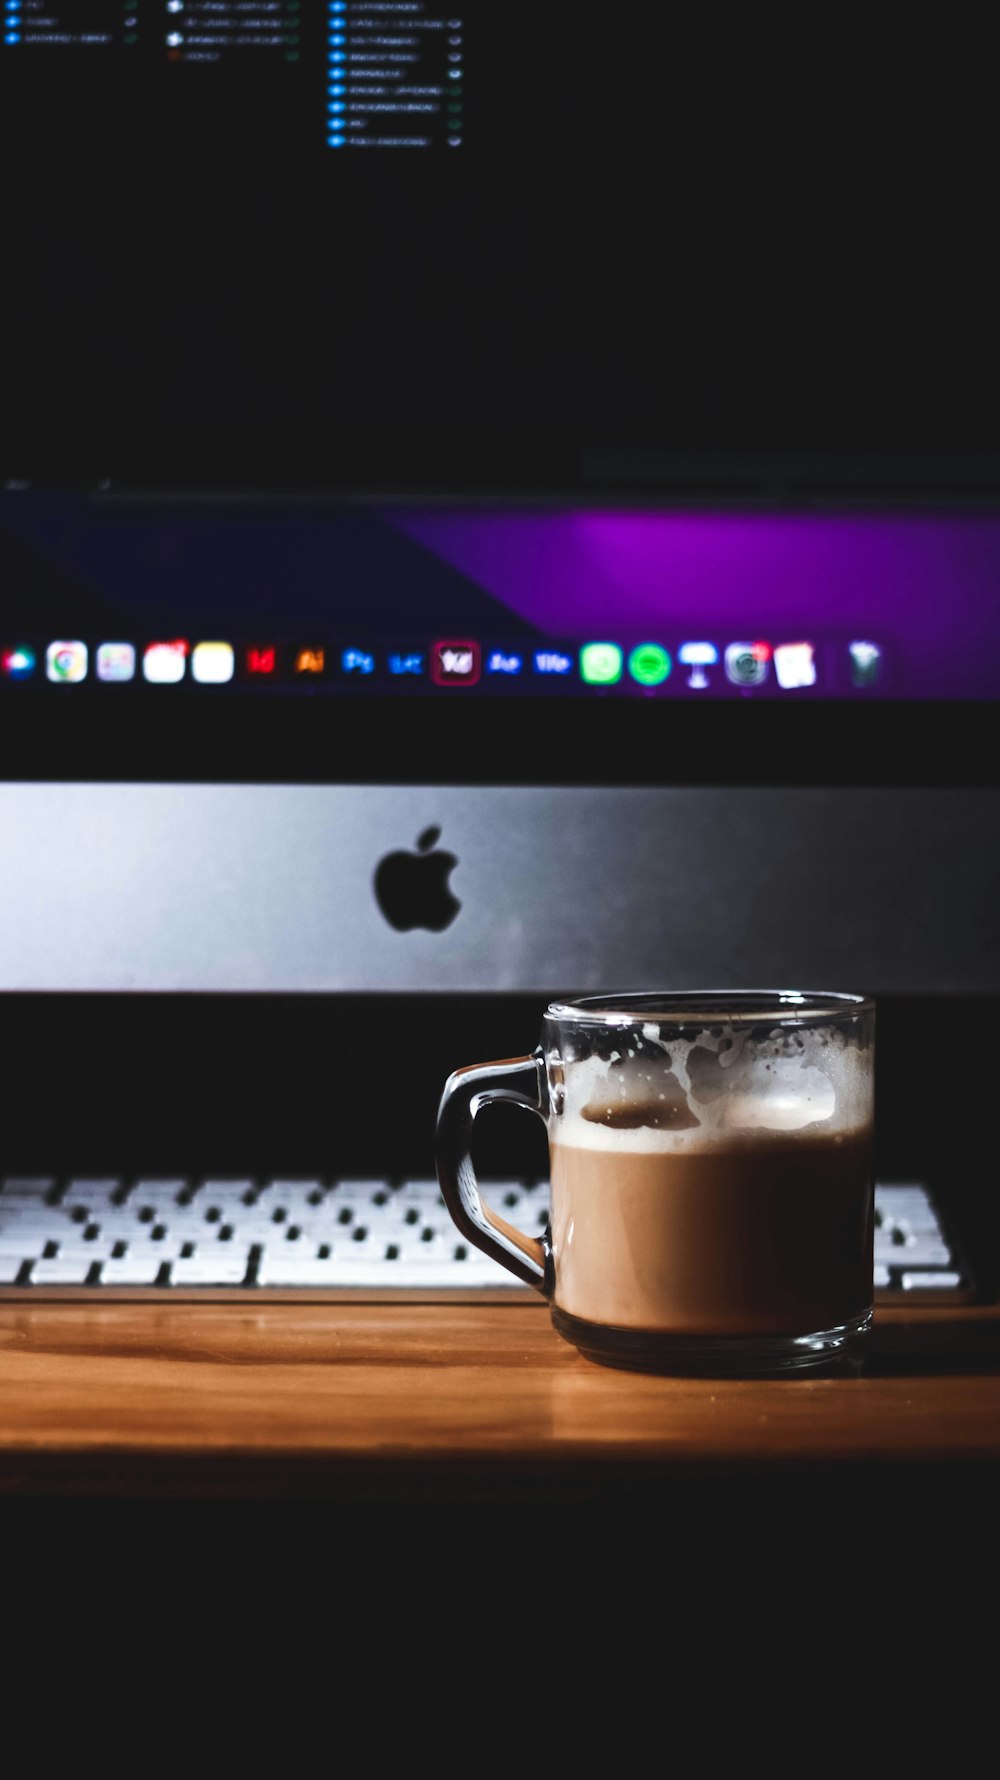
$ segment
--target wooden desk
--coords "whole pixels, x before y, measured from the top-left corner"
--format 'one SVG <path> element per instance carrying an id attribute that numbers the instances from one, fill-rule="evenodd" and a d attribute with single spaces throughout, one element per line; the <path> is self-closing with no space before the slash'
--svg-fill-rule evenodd
<path id="1" fill-rule="evenodd" d="M 739 1382 L 661 1378 L 608 1370 L 587 1362 L 553 1333 L 543 1303 L 521 1305 L 380 1305 L 14 1304 L 0 1305 L 0 1493 L 12 1497 L 75 1495 L 115 1497 L 209 1496 L 449 1499 L 602 1499 L 733 1480 L 864 1476 L 866 1489 L 877 1474 L 982 1479 L 1000 1502 L 1000 1307 L 879 1312 L 864 1369 L 855 1375 Z"/>

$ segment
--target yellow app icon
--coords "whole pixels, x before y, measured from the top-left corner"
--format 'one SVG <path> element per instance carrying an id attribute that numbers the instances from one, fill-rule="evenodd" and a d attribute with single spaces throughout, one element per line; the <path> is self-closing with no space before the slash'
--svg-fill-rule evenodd
<path id="1" fill-rule="evenodd" d="M 233 678 L 235 663 L 234 649 L 230 643 L 219 641 L 202 641 L 195 644 L 191 656 L 191 669 L 194 680 L 203 684 L 218 684 L 227 682 Z"/>

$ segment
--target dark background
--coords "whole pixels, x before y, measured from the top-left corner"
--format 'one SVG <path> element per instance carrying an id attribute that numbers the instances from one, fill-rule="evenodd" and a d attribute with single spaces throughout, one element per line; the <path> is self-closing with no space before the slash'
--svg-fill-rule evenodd
<path id="1" fill-rule="evenodd" d="M 2 292 L 4 413 L 0 473 L 112 477 L 117 481 L 467 494 L 723 491 L 997 493 L 999 368 L 993 226 L 998 132 L 985 24 L 943 29 L 938 18 L 899 25 L 821 15 L 808 23 L 628 5 L 593 20 L 548 0 L 464 0 L 466 138 L 461 150 L 332 152 L 325 145 L 324 4 L 303 0 L 300 61 L 249 51 L 206 67 L 167 63 L 158 19 L 131 49 L 5 48 L 0 56 L 8 272 Z"/>

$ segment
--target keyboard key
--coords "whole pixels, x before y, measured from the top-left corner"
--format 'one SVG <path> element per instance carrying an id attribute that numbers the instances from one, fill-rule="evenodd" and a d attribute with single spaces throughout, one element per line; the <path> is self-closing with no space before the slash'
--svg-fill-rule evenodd
<path id="1" fill-rule="evenodd" d="M 0 1285 L 11 1285 L 15 1284 L 22 1265 L 22 1258 L 15 1254 L 6 1254 L 0 1251 Z"/>
<path id="2" fill-rule="evenodd" d="M 310 1288 L 331 1287 L 340 1284 L 344 1271 L 344 1265 L 332 1259 L 322 1261 L 313 1256 L 300 1257 L 295 1254 L 278 1253 L 263 1257 L 258 1265 L 257 1282 L 259 1286 L 281 1288 Z"/>
<path id="3" fill-rule="evenodd" d="M 314 1179 L 305 1178 L 301 1180 L 273 1179 L 267 1182 L 261 1187 L 257 1201 L 259 1208 L 264 1206 L 272 1210 L 276 1207 L 305 1206 L 309 1201 L 309 1195 L 321 1190 L 323 1184 Z"/>
<path id="4" fill-rule="evenodd" d="M 471 1264 L 412 1264 L 402 1261 L 388 1263 L 380 1259 L 346 1260 L 332 1257 L 328 1264 L 316 1263 L 293 1266 L 282 1258 L 262 1262 L 258 1272 L 258 1284 L 263 1287 L 283 1287 L 393 1290 L 404 1289 L 465 1289 L 493 1285 L 517 1285 L 512 1276 L 496 1264 L 492 1264 L 492 1273 Z"/>
<path id="5" fill-rule="evenodd" d="M 146 1202 L 154 1204 L 158 1208 L 165 1205 L 176 1205 L 179 1194 L 190 1192 L 195 1183 L 188 1177 L 140 1177 L 135 1180 L 130 1189 L 128 1198 L 131 1203 Z"/>
<path id="6" fill-rule="evenodd" d="M 436 1204 L 441 1200 L 440 1187 L 437 1179 L 411 1179 L 403 1182 L 396 1192 L 396 1197 L 406 1203 L 427 1204 Z"/>
<path id="7" fill-rule="evenodd" d="M 892 1266 L 936 1266 L 947 1265 L 953 1258 L 949 1248 L 938 1234 L 930 1235 L 904 1235 L 903 1242 L 876 1243 L 876 1253 L 879 1259 Z"/>
<path id="8" fill-rule="evenodd" d="M 455 1248 L 462 1242 L 459 1232 L 453 1227 L 450 1232 L 433 1234 L 429 1240 L 420 1240 L 407 1244 L 401 1257 L 409 1264 L 423 1267 L 453 1262 Z"/>
<path id="9" fill-rule="evenodd" d="M 19 1262 L 24 1259 L 40 1256 L 45 1245 L 46 1238 L 44 1234 L 13 1233 L 8 1235 L 0 1234 L 0 1257 L 17 1258 Z"/>
<path id="10" fill-rule="evenodd" d="M 123 1186 L 123 1181 L 117 1177 L 74 1178 L 69 1181 L 60 1201 L 64 1206 L 82 1202 L 108 1202 L 115 1193 L 120 1192 Z"/>
<path id="11" fill-rule="evenodd" d="M 65 1255 L 61 1253 L 53 1258 L 42 1258 L 35 1261 L 32 1267 L 30 1279 L 33 1286 L 54 1285 L 84 1284 L 92 1263 L 91 1258 L 74 1255 Z"/>
<path id="12" fill-rule="evenodd" d="M 247 1270 L 247 1256 L 245 1252 L 231 1251 L 228 1244 L 217 1244 L 198 1250 L 194 1256 L 176 1259 L 171 1265 L 171 1284 L 179 1286 L 222 1285 L 235 1286 L 243 1284 Z"/>
<path id="13" fill-rule="evenodd" d="M 0 1247 L 9 1249 L 23 1244 L 28 1249 L 43 1242 L 51 1235 L 56 1234 L 55 1227 L 34 1217 L 22 1219 L 9 1218 L 5 1215 L 0 1215 Z"/>
<path id="14" fill-rule="evenodd" d="M 945 1291 L 959 1287 L 962 1283 L 962 1276 L 958 1271 L 941 1269 L 932 1271 L 924 1270 L 905 1271 L 901 1277 L 902 1290 L 906 1291 L 930 1289 L 937 1291 Z"/>
<path id="15" fill-rule="evenodd" d="M 131 1249 L 122 1257 L 108 1259 L 102 1263 L 101 1280 L 102 1285 L 153 1285 L 156 1281 L 164 1258 L 156 1251 L 144 1246 L 140 1248 Z"/>
<path id="16" fill-rule="evenodd" d="M 85 1260 L 88 1266 L 95 1261 L 110 1259 L 117 1239 L 111 1235 L 98 1237 L 92 1240 L 84 1240 L 75 1228 L 71 1228 L 70 1232 L 58 1238 L 60 1257 L 72 1257 Z"/>

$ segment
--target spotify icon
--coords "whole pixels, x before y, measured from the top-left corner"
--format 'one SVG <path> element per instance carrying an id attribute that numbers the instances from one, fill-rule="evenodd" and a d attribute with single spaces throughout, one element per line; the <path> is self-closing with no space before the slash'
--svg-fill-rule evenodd
<path id="1" fill-rule="evenodd" d="M 635 681 L 644 686 L 655 686 L 664 682 L 670 674 L 672 665 L 671 657 L 667 650 L 657 643 L 643 643 L 635 647 L 631 652 L 628 659 L 629 673 Z"/>

